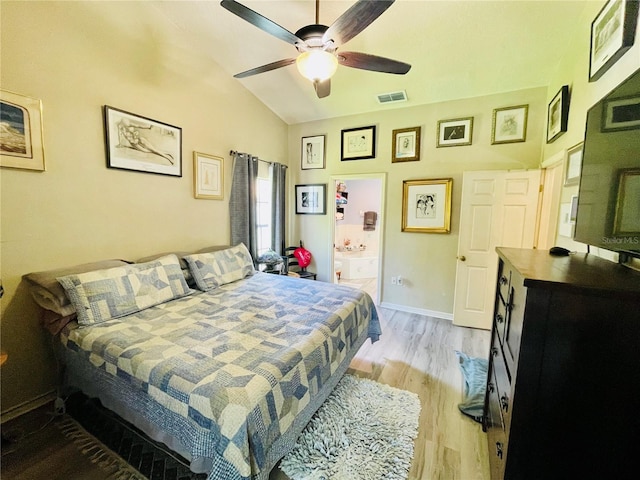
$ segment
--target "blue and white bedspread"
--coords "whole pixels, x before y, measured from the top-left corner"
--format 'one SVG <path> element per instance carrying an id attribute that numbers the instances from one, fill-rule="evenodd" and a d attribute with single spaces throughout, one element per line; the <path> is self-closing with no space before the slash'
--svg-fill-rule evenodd
<path id="1" fill-rule="evenodd" d="M 366 293 L 347 287 L 283 276 L 257 273 L 249 278 L 226 285 L 209 292 L 200 292 L 153 307 L 125 317 L 88 327 L 64 330 L 62 340 L 72 358 L 69 369 L 82 362 L 80 369 L 93 369 L 83 375 L 92 383 L 103 383 L 99 388 L 118 390 L 119 401 L 180 442 L 192 461 L 199 459 L 209 473 L 209 479 L 266 479 L 271 469 L 295 442 L 296 437 L 342 375 L 357 350 L 367 338 L 376 341 L 381 332 L 374 304 Z"/>

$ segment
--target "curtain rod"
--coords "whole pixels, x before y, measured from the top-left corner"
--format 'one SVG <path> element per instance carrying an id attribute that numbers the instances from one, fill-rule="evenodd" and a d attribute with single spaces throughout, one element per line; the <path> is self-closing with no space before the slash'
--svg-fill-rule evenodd
<path id="1" fill-rule="evenodd" d="M 263 162 L 269 164 L 273 164 L 278 162 L 273 162 L 265 160 L 263 160 L 259 158 L 257 158 L 258 161 Z M 242 152 L 238 152 L 234 150 L 230 150 L 229 154 L 233 156 L 234 156 L 239 153 L 243 153 Z M 288 168 L 287 166 L 283 164 L 284 168 Z"/>

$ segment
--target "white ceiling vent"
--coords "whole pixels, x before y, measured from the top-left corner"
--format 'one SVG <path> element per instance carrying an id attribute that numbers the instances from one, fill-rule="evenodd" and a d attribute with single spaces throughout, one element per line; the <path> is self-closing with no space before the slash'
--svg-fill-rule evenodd
<path id="1" fill-rule="evenodd" d="M 383 104 L 402 102 L 407 101 L 406 91 L 398 91 L 389 93 L 379 94 L 376 96 L 378 103 Z"/>

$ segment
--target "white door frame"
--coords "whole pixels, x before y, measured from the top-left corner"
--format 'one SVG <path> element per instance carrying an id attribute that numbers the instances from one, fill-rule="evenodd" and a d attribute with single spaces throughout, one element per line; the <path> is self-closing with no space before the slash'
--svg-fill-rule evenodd
<path id="1" fill-rule="evenodd" d="M 335 234 L 336 226 L 335 213 L 336 209 L 335 202 L 335 185 L 338 180 L 356 180 L 379 179 L 381 187 L 380 190 L 380 211 L 378 215 L 377 227 L 379 230 L 379 244 L 377 274 L 377 287 L 378 297 L 376 301 L 379 305 L 381 301 L 380 295 L 381 291 L 382 268 L 384 253 L 384 231 L 386 204 L 386 185 L 387 173 L 369 173 L 338 175 L 330 175 L 330 182 L 327 194 L 327 199 L 331 206 L 328 212 L 331 216 L 329 229 L 330 235 L 329 241 L 330 261 L 331 282 L 335 284 L 336 280 L 334 262 L 335 264 Z"/>

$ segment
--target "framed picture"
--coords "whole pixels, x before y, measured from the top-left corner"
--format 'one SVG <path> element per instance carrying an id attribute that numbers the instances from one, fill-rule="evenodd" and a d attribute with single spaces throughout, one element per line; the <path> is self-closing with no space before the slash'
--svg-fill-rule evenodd
<path id="1" fill-rule="evenodd" d="M 308 184 L 304 185 L 295 185 L 296 205 L 296 214 L 315 214 L 322 215 L 326 214 L 326 194 L 327 184 Z"/>
<path id="2" fill-rule="evenodd" d="M 583 144 L 582 142 L 567 150 L 567 155 L 565 176 L 564 185 L 566 186 L 575 185 L 579 183 L 581 171 L 583 150 Z"/>
<path id="3" fill-rule="evenodd" d="M 421 126 L 409 128 L 392 130 L 392 163 L 412 161 L 420 161 Z"/>
<path id="4" fill-rule="evenodd" d="M 194 151 L 193 155 L 194 163 L 193 172 L 194 170 L 194 197 L 200 199 L 211 199 L 220 200 L 224 199 L 224 159 L 221 157 L 214 156 Z"/>
<path id="5" fill-rule="evenodd" d="M 559 91 L 548 105 L 547 138 L 547 143 L 550 143 L 554 141 L 560 136 L 567 131 L 568 116 L 569 108 L 569 87 L 565 84 Z"/>
<path id="6" fill-rule="evenodd" d="M 640 96 L 632 96 L 628 97 L 623 97 L 611 100 L 605 100 L 603 109 L 602 128 L 602 132 L 637 129 L 640 128 Z"/>
<path id="7" fill-rule="evenodd" d="M 168 175 L 182 177 L 182 129 L 178 127 L 110 107 L 104 105 L 104 116 L 107 152 L 107 167 L 113 168 Z"/>
<path id="8" fill-rule="evenodd" d="M 42 104 L 40 100 L 3 90 L 0 90 L 0 121 L 3 126 L 3 132 L 0 136 L 0 166 L 5 167 L 30 170 L 45 171 L 42 111 Z"/>
<path id="9" fill-rule="evenodd" d="M 472 145 L 473 117 L 464 118 L 438 121 L 437 132 L 437 147 Z"/>
<path id="10" fill-rule="evenodd" d="M 301 170 L 316 169 L 325 169 L 325 135 L 317 135 L 319 136 L 302 137 L 301 144 L 302 144 L 301 155 Z"/>
<path id="11" fill-rule="evenodd" d="M 341 130 L 341 161 L 375 158 L 375 146 L 376 126 L 364 127 Z"/>
<path id="12" fill-rule="evenodd" d="M 402 232 L 450 233 L 452 178 L 443 179 L 413 180 L 403 180 Z"/>
<path id="13" fill-rule="evenodd" d="M 639 2 L 635 0 L 609 0 L 598 14 L 592 23 L 591 30 L 589 81 L 592 82 L 598 79 L 634 44 Z"/>
<path id="14" fill-rule="evenodd" d="M 521 142 L 525 142 L 526 138 L 527 121 L 528 113 L 528 105 L 521 105 L 503 108 L 494 109 L 493 113 L 492 130 L 492 144 L 501 144 Z"/>
<path id="15" fill-rule="evenodd" d="M 640 217 L 638 210 L 638 200 L 640 197 L 640 169 L 625 169 L 620 172 L 619 177 L 616 206 L 614 225 L 614 234 L 619 235 L 636 235 L 640 234 Z"/>

